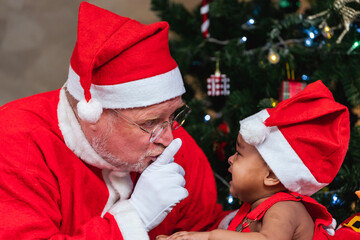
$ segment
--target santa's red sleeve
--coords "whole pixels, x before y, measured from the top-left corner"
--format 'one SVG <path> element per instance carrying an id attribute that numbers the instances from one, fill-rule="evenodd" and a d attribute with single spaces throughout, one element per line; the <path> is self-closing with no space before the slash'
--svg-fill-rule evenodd
<path id="1" fill-rule="evenodd" d="M 78 227 L 69 227 L 67 223 L 63 221 L 66 215 L 72 215 L 68 208 L 72 203 L 64 203 L 57 181 L 66 181 L 66 179 L 61 180 L 52 175 L 51 170 L 47 167 L 48 162 L 44 160 L 44 155 L 49 154 L 42 151 L 41 147 L 37 145 L 33 135 L 29 134 L 15 134 L 9 135 L 2 134 L 0 141 L 0 224 L 0 239 L 123 239 L 113 215 L 107 214 L 102 218 L 100 216 L 87 219 L 89 213 L 83 212 L 84 218 L 74 219 L 74 222 L 79 221 Z M 74 210 L 86 211 L 86 206 L 90 204 L 85 202 L 84 206 L 73 206 Z M 49 142 L 49 151 L 54 140 L 50 136 L 49 139 L 43 139 Z M 73 169 L 68 169 L 69 173 L 69 181 L 73 180 L 70 173 L 73 173 Z M 73 199 L 75 204 L 81 204 L 77 199 Z M 63 194 L 72 194 L 68 191 L 64 190 Z M 40 137 L 42 129 L 38 129 Z M 61 229 L 67 229 L 67 234 Z M 66 160 L 63 165 L 68 166 Z M 93 186 L 88 185 L 83 188 L 89 187 Z M 62 157 L 66 157 L 66 152 Z M 72 197 L 76 198 L 75 193 Z M 90 183 L 94 182 L 90 179 Z"/>

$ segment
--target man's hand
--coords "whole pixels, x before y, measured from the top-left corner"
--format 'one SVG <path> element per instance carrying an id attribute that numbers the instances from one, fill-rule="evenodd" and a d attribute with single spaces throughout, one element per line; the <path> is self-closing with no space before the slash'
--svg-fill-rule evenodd
<path id="1" fill-rule="evenodd" d="M 157 237 L 156 235 L 156 240 L 168 240 L 166 239 L 170 236 L 164 235 L 158 235 Z"/>
<path id="2" fill-rule="evenodd" d="M 148 167 L 145 170 L 141 175 L 136 185 L 133 193 L 129 201 L 131 205 L 135 208 L 140 218 L 146 227 L 148 232 L 162 222 L 175 205 L 188 196 L 188 191 L 184 188 L 185 184 L 185 178 L 184 180 L 185 171 L 181 166 L 174 162 L 174 156 L 181 146 L 182 143 L 180 139 L 175 139 L 157 159 L 157 160 Z"/>

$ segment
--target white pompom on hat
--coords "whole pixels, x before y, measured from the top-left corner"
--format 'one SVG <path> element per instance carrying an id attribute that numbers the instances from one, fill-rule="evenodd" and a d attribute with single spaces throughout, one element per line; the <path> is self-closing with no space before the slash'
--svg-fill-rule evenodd
<path id="1" fill-rule="evenodd" d="M 134 20 L 120 16 L 86 2 L 82 2 L 79 9 L 77 41 L 71 59 L 67 84 L 67 89 L 73 97 L 79 101 L 77 109 L 80 119 L 94 123 L 100 118 L 103 108 L 127 108 L 144 107 L 162 102 L 182 95 L 185 91 L 184 85 L 181 74 L 176 63 L 170 54 L 168 43 L 168 34 L 169 26 L 165 21 L 147 25 L 142 24 Z"/>
<path id="2" fill-rule="evenodd" d="M 270 132 L 269 128 L 265 126 L 263 122 L 259 117 L 255 116 L 251 121 L 243 121 L 241 124 L 240 132 L 245 142 L 255 146 L 260 144 L 263 143 L 270 133 Z"/>
<path id="3" fill-rule="evenodd" d="M 291 98 L 280 102 L 275 108 L 265 109 L 241 121 L 240 122 L 240 134 L 242 134 L 244 141 L 255 146 L 265 161 L 282 183 L 287 189 L 305 195 L 311 195 L 330 183 L 334 178 L 338 172 L 345 157 L 348 147 L 350 136 L 350 126 L 348 109 L 344 106 L 336 102 L 328 88 L 319 80 L 309 85 L 299 93 Z"/>
<path id="4" fill-rule="evenodd" d="M 92 123 L 93 123 L 97 122 L 101 115 L 103 110 L 101 103 L 95 99 L 91 99 L 87 102 L 85 99 L 83 99 L 79 101 L 77 105 L 77 109 L 79 117 L 85 121 Z"/>

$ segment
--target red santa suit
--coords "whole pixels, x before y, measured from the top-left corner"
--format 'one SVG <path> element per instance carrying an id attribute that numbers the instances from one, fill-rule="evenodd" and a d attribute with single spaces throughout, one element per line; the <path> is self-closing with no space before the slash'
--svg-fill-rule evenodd
<path id="1" fill-rule="evenodd" d="M 280 192 L 275 194 L 260 204 L 256 208 L 251 211 L 251 204 L 245 203 L 241 206 L 234 218 L 229 225 L 228 230 L 237 231 L 241 230 L 241 232 L 251 232 L 249 226 L 249 222 L 243 222 L 245 217 L 251 221 L 261 221 L 267 210 L 272 207 L 276 203 L 282 201 L 293 201 L 302 202 L 308 211 L 312 218 L 315 224 L 314 234 L 312 240 L 326 240 L 330 239 L 330 237 L 323 226 L 329 226 L 332 222 L 332 217 L 331 215 L 324 206 L 318 203 L 310 197 L 306 196 L 293 192 Z"/>
<path id="2" fill-rule="evenodd" d="M 148 235 L 133 208 L 124 208 L 121 216 L 116 219 L 108 211 L 113 204 L 120 199 L 128 199 L 131 193 L 136 174 L 122 173 L 111 171 L 106 168 L 107 163 L 93 150 L 83 134 L 62 89 L 33 96 L 8 103 L 0 108 L 0 213 L 0 239 L 148 239 Z M 216 188 L 211 168 L 204 154 L 185 130 L 181 128 L 174 132 L 174 137 L 182 139 L 183 144 L 174 160 L 183 167 L 186 173 L 185 178 L 189 196 L 174 207 L 162 223 L 149 232 L 150 239 L 154 239 L 157 234 L 169 234 L 178 230 L 206 230 L 216 227 L 224 215 L 220 206 L 216 202 Z"/>

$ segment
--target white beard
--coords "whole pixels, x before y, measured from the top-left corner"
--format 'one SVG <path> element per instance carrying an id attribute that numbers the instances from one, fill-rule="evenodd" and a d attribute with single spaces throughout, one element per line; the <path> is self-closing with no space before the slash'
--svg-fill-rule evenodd
<path id="1" fill-rule="evenodd" d="M 99 155 L 107 162 L 113 166 L 119 171 L 132 172 L 139 172 L 139 173 L 143 172 L 148 165 L 148 163 L 144 160 L 148 156 L 152 156 L 152 151 L 147 151 L 141 156 L 139 158 L 135 163 L 130 163 L 125 160 L 127 159 L 122 159 L 118 157 L 117 157 L 109 151 L 108 151 L 106 147 L 108 143 L 108 137 L 111 133 L 113 128 L 113 122 L 109 120 L 107 130 L 101 135 L 92 139 L 90 143 L 92 147 L 97 153 Z"/>
<path id="2" fill-rule="evenodd" d="M 146 152 L 141 156 L 139 158 L 135 163 L 130 163 L 126 161 L 117 157 L 110 152 L 106 149 L 107 141 L 106 137 L 102 136 L 103 137 L 97 137 L 93 139 L 92 138 L 91 145 L 96 152 L 107 162 L 111 164 L 112 166 L 116 167 L 117 170 L 127 172 L 143 172 L 148 165 L 148 164 L 145 160 L 146 156 L 151 156 L 151 152 L 149 151 Z"/>

